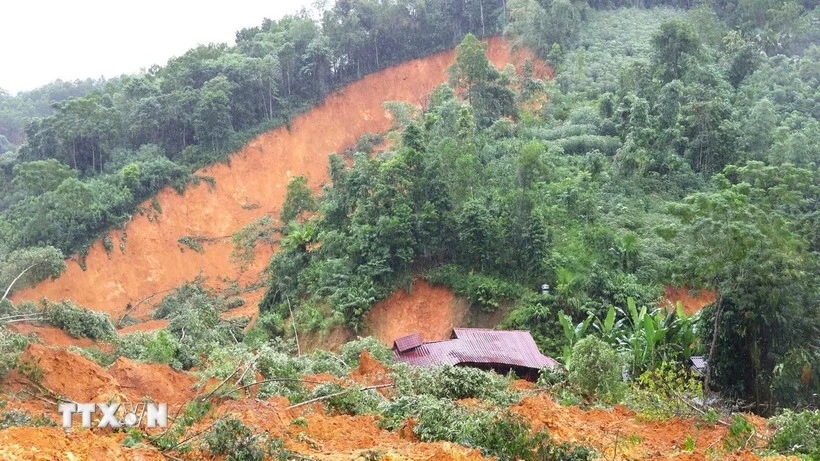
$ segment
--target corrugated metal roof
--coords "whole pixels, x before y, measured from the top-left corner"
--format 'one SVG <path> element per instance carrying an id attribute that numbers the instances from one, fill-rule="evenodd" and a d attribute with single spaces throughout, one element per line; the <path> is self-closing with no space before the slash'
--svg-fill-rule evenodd
<path id="1" fill-rule="evenodd" d="M 690 359 L 693 365 L 691 368 L 695 373 L 700 374 L 705 374 L 707 367 L 707 359 L 703 356 L 692 356 Z"/>
<path id="2" fill-rule="evenodd" d="M 398 338 L 394 341 L 394 349 L 395 349 L 401 352 L 404 352 L 408 350 L 419 346 L 423 344 L 422 338 L 419 333 L 414 333 L 409 335 Z"/>
<path id="3" fill-rule="evenodd" d="M 398 360 L 414 365 L 425 366 L 444 364 L 455 365 L 465 363 L 511 366 L 538 369 L 545 367 L 552 368 L 559 364 L 555 360 L 541 354 L 529 332 L 518 330 L 501 330 L 456 328 L 453 335 L 454 339 L 444 341 L 424 343 L 411 349 L 400 350 L 396 348 L 395 353 Z"/>

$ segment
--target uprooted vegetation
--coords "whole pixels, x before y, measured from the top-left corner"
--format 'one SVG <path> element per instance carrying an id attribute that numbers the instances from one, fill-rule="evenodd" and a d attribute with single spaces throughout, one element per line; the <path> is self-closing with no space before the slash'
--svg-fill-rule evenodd
<path id="1" fill-rule="evenodd" d="M 711 413 L 692 417 L 683 411 L 651 416 L 646 401 L 633 410 L 621 405 L 609 406 L 559 374 L 536 385 L 488 371 L 458 367 L 410 368 L 402 364 L 377 361 L 374 356 L 391 357 L 389 349 L 365 337 L 345 345 L 339 354 L 323 351 L 298 356 L 292 343 L 273 342 L 254 351 L 241 345 L 215 353 L 195 372 L 175 372 L 166 365 L 154 365 L 121 358 L 108 371 L 83 356 L 34 345 L 25 350 L 21 364 L 4 383 L 8 387 L 0 411 L 0 440 L 9 442 L 32 426 L 49 432 L 60 415 L 45 402 L 66 398 L 82 401 L 117 395 L 121 401 L 153 396 L 168 402 L 172 421 L 167 429 L 123 429 L 110 433 L 90 431 L 95 438 L 116 440 L 124 460 L 133 449 L 151 456 L 193 459 L 335 459 L 339 456 L 417 457 L 437 453 L 446 459 L 477 459 L 491 455 L 501 459 L 564 460 L 674 458 L 685 454 L 726 459 L 750 459 L 753 449 L 764 447 L 772 432 L 760 417 Z M 790 453 L 811 453 L 812 447 L 788 445 L 817 431 L 816 415 L 810 412 L 797 415 L 784 415 L 770 447 Z M 558 404 L 568 393 L 583 395 L 586 409 Z M 26 453 L 20 446 L 3 444 L 0 454 L 13 456 Z M 68 440 L 70 450 L 87 450 L 90 439 Z M 46 453 L 57 448 L 45 442 L 37 447 Z M 628 403 L 634 390 L 626 390 Z M 21 398 L 34 395 L 40 401 Z"/>

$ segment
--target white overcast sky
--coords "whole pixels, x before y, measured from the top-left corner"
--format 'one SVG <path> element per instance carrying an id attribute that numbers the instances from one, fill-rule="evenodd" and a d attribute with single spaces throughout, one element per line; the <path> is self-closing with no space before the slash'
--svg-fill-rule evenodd
<path id="1" fill-rule="evenodd" d="M 7 0 L 0 4 L 0 87 L 12 93 L 33 89 L 56 79 L 69 80 L 117 76 L 121 74 L 137 72 L 154 64 L 164 65 L 170 57 L 177 56 L 198 44 L 221 42 L 233 44 L 236 31 L 246 27 L 259 26 L 265 17 L 276 19 L 311 5 L 315 0 L 199 0 Z"/>

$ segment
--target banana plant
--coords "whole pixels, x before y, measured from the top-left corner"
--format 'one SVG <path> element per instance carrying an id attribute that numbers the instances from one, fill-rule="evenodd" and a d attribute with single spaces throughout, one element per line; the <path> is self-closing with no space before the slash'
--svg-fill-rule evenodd
<path id="1" fill-rule="evenodd" d="M 623 336 L 625 331 L 624 324 L 625 319 L 621 318 L 616 320 L 617 314 L 616 310 L 614 306 L 610 306 L 603 321 L 595 316 L 592 325 L 598 332 L 603 340 L 611 345 L 615 346 L 619 338 Z"/>
<path id="2" fill-rule="evenodd" d="M 568 344 L 564 346 L 562 350 L 563 360 L 565 367 L 569 367 L 572 356 L 572 349 L 575 343 L 584 337 L 589 326 L 595 317 L 590 314 L 584 321 L 577 324 L 574 324 L 571 317 L 560 311 L 558 317 Z"/>

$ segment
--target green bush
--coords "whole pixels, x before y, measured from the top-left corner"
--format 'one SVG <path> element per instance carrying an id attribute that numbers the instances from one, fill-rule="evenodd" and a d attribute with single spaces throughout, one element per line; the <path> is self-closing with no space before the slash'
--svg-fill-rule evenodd
<path id="1" fill-rule="evenodd" d="M 621 358 L 612 347 L 594 336 L 588 336 L 578 341 L 573 347 L 572 359 L 569 365 L 569 382 L 587 396 L 594 396 L 608 403 L 617 403 L 624 395 L 625 385 L 622 379 L 623 362 Z"/>
<path id="2" fill-rule="evenodd" d="M 43 309 L 45 320 L 49 323 L 64 330 L 70 335 L 76 338 L 105 339 L 112 340 L 116 337 L 116 331 L 107 314 L 96 312 L 76 306 L 69 301 L 66 300 L 59 303 L 53 303 L 46 301 Z"/>
<path id="3" fill-rule="evenodd" d="M 19 410 L 11 410 L 0 413 L 0 430 L 12 427 L 24 426 L 35 427 L 49 426 L 55 427 L 58 425 L 44 415 L 40 415 L 32 417 L 29 413 Z"/>
<path id="4" fill-rule="evenodd" d="M 457 400 L 467 398 L 472 398 L 511 401 L 516 399 L 508 390 L 509 381 L 497 373 L 470 367 L 460 367 L 449 365 L 442 365 L 431 368 L 420 368 L 404 369 L 392 374 L 398 392 L 403 395 L 428 395 L 441 399 Z"/>
<path id="5" fill-rule="evenodd" d="M 375 338 L 369 337 L 360 337 L 343 345 L 340 350 L 340 354 L 345 363 L 352 368 L 357 367 L 359 363 L 361 352 L 366 349 L 372 356 L 384 364 L 390 365 L 394 360 L 394 354 L 391 348 L 385 345 Z"/>
<path id="6" fill-rule="evenodd" d="M 16 367 L 19 358 L 23 351 L 31 342 L 30 338 L 9 330 L 4 326 L 0 324 L 0 381 L 5 378 L 10 371 Z"/>
<path id="7" fill-rule="evenodd" d="M 170 364 L 175 356 L 178 348 L 178 344 L 174 338 L 165 330 L 161 330 L 155 333 L 153 338 L 145 343 L 144 359 L 150 362 L 165 364 Z"/>
<path id="8" fill-rule="evenodd" d="M 271 436 L 266 432 L 254 433 L 238 419 L 229 416 L 217 421 L 211 430 L 204 435 L 203 440 L 209 452 L 215 456 L 225 456 L 224 461 L 263 461 L 267 459 L 272 459 L 283 461 L 290 459 L 291 453 L 286 449 L 283 440 Z"/>
<path id="9" fill-rule="evenodd" d="M 652 419 L 665 420 L 675 417 L 684 418 L 699 416 L 698 412 L 694 411 L 688 403 L 695 399 L 703 400 L 703 390 L 702 383 L 697 379 L 682 365 L 677 363 L 663 362 L 658 368 L 644 372 L 631 386 L 627 399 L 628 405 L 634 410 L 644 416 Z"/>
<path id="10" fill-rule="evenodd" d="M 354 386 L 350 391 L 342 392 L 347 390 L 337 383 L 329 382 L 325 382 L 315 387 L 310 396 L 311 399 L 321 397 L 338 394 L 323 401 L 326 409 L 332 414 L 336 414 L 355 415 L 375 412 L 380 402 L 384 400 L 379 393 L 373 390 L 363 391 L 361 386 Z"/>
<path id="11" fill-rule="evenodd" d="M 484 455 L 496 457 L 500 460 L 589 460 L 594 459 L 593 452 L 585 448 L 571 449 L 567 446 L 559 446 L 551 443 L 546 432 L 533 433 L 529 424 L 520 416 L 507 411 L 479 408 L 470 408 L 447 399 L 439 399 L 430 395 L 412 396 L 403 395 L 392 401 L 382 404 L 379 408 L 383 416 L 379 423 L 383 427 L 395 430 L 409 417 L 413 417 L 416 422 L 413 432 L 423 441 L 434 441 L 445 440 L 480 449 Z"/>
<path id="12" fill-rule="evenodd" d="M 471 272 L 461 267 L 454 265 L 446 265 L 428 271 L 425 277 L 431 284 L 448 286 L 458 295 L 466 298 L 472 306 L 479 308 L 484 311 L 493 312 L 498 308 L 501 302 L 517 299 L 524 293 L 524 289 L 517 285 L 495 277 Z"/>
<path id="13" fill-rule="evenodd" d="M 259 435 L 254 433 L 238 419 L 227 417 L 216 422 L 212 429 L 204 435 L 204 440 L 211 454 L 217 456 L 226 454 L 225 461 L 265 461 L 265 452 L 259 444 Z"/>
<path id="14" fill-rule="evenodd" d="M 769 443 L 769 447 L 783 454 L 791 455 L 795 454 L 808 455 L 809 459 L 814 460 L 820 459 L 820 410 L 807 410 L 800 412 L 795 412 L 791 410 L 786 410 L 778 416 L 769 419 L 769 423 L 777 430 Z"/>

